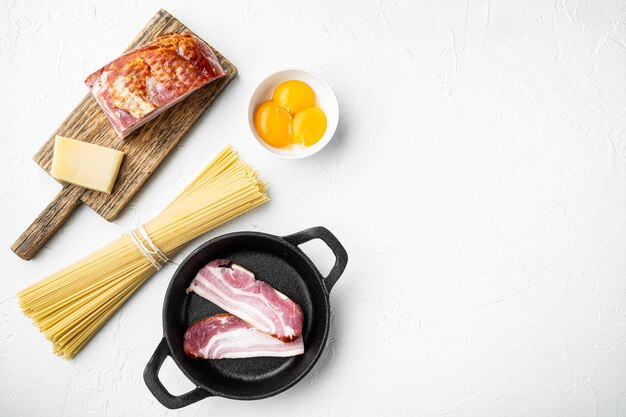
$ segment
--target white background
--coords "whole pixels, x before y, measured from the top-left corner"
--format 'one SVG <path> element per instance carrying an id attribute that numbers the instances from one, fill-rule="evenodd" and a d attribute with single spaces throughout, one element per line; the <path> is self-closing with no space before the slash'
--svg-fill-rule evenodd
<path id="1" fill-rule="evenodd" d="M 626 4 L 621 0 L 320 1 L 286 1 L 85 1 L 41 2 L 1 0 L 0 7 L 0 412 L 1 416 L 350 416 L 626 416 Z M 232 143 L 270 184 L 271 203 L 214 231 L 185 248 L 177 261 L 206 239 L 229 231 L 258 230 L 280 235 L 324 224 L 345 244 L 350 256 L 349 267 L 332 292 L 333 318 L 330 341 L 318 365 L 301 383 L 277 397 L 245 403 L 215 397 L 178 411 L 167 411 L 153 398 L 142 381 L 142 370 L 161 337 L 161 310 L 164 293 L 175 264 L 154 275 L 72 362 L 53 356 L 49 343 L 21 313 L 13 293 L 91 252 L 162 209 L 226 143 Z M 11 244 L 59 190 L 59 185 L 31 161 L 33 154 L 86 93 L 83 78 L 120 53 L 159 7 L 164 7 L 239 66 L 239 76 L 115 223 L 110 224 L 83 206 L 35 259 L 25 263 L 9 250 Z M 317 156 L 301 161 L 278 160 L 254 143 L 246 122 L 247 99 L 256 83 L 271 71 L 300 66 L 317 72 L 336 90 L 341 112 L 338 132 L 329 146 Z M 167 386 L 177 394 L 191 386 L 171 362 L 161 372 Z M 306 248 L 324 270 L 333 262 L 320 244 Z"/>

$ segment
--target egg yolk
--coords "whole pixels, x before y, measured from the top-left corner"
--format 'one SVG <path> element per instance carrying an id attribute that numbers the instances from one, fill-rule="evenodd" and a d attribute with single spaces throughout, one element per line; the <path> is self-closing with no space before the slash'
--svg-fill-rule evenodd
<path id="1" fill-rule="evenodd" d="M 309 107 L 297 113 L 293 118 L 292 137 L 292 143 L 299 144 L 306 146 L 311 146 L 321 139 L 326 130 L 327 124 L 327 120 L 325 114 L 319 108 L 313 107 Z"/>
<path id="2" fill-rule="evenodd" d="M 254 122 L 255 128 L 263 140 L 270 145 L 276 147 L 283 147 L 287 146 L 291 143 L 292 131 L 292 118 L 288 111 L 278 105 L 273 101 L 267 101 L 258 107 L 254 116 Z"/>
<path id="3" fill-rule="evenodd" d="M 293 115 L 302 110 L 315 105 L 315 93 L 309 85 L 301 81 L 295 80 L 289 80 L 278 85 L 274 91 L 272 99 L 278 104 L 288 110 Z"/>

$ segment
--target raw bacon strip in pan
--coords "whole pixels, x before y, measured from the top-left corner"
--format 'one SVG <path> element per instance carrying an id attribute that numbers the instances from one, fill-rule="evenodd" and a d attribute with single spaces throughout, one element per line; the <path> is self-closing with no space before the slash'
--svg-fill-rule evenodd
<path id="1" fill-rule="evenodd" d="M 199 88 L 214 80 L 223 77 L 225 73 L 213 51 L 205 42 L 191 34 L 168 33 L 126 53 L 89 76 L 85 82 L 112 124 L 119 136 L 123 138 Z"/>
<path id="2" fill-rule="evenodd" d="M 184 350 L 187 355 L 193 358 L 213 359 L 263 357 L 285 357 L 299 355 L 304 353 L 304 346 L 301 337 L 292 342 L 286 343 L 275 338 L 254 328 L 242 320 L 230 314 L 220 314 L 200 320 L 191 325 L 184 334 Z"/>
<path id="3" fill-rule="evenodd" d="M 271 334 L 284 342 L 293 341 L 301 335 L 303 323 L 303 312 L 299 305 L 266 283 L 256 280 L 253 273 L 229 260 L 218 259 L 211 262 L 200 270 L 186 291 L 193 292 L 217 305 L 228 312 L 235 315 L 262 332 Z"/>

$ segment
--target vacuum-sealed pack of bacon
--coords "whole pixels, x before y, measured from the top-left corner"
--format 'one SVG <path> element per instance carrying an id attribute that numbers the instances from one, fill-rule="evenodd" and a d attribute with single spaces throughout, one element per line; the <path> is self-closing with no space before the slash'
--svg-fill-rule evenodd
<path id="1" fill-rule="evenodd" d="M 226 75 L 212 49 L 204 41 L 190 34 L 169 33 L 124 54 L 89 76 L 85 82 L 112 124 L 119 136 L 123 138 L 190 94 L 209 83 Z"/>

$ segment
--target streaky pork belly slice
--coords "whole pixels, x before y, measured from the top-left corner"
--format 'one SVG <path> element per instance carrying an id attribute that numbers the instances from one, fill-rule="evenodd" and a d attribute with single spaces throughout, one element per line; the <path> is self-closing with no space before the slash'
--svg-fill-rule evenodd
<path id="1" fill-rule="evenodd" d="M 256 280 L 253 273 L 229 260 L 219 259 L 211 262 L 200 270 L 186 291 L 193 292 L 217 305 L 228 312 L 240 318 L 262 332 L 270 334 L 285 342 L 293 341 L 301 335 L 304 317 L 301 307 L 296 303 L 263 281 Z"/>
<path id="2" fill-rule="evenodd" d="M 184 334 L 184 350 L 187 355 L 194 358 L 214 359 L 264 357 L 286 357 L 299 355 L 304 353 L 304 346 L 301 336 L 292 342 L 285 343 L 266 333 L 261 332 L 242 320 L 230 314 L 219 314 L 201 320 L 191 325 Z"/>

